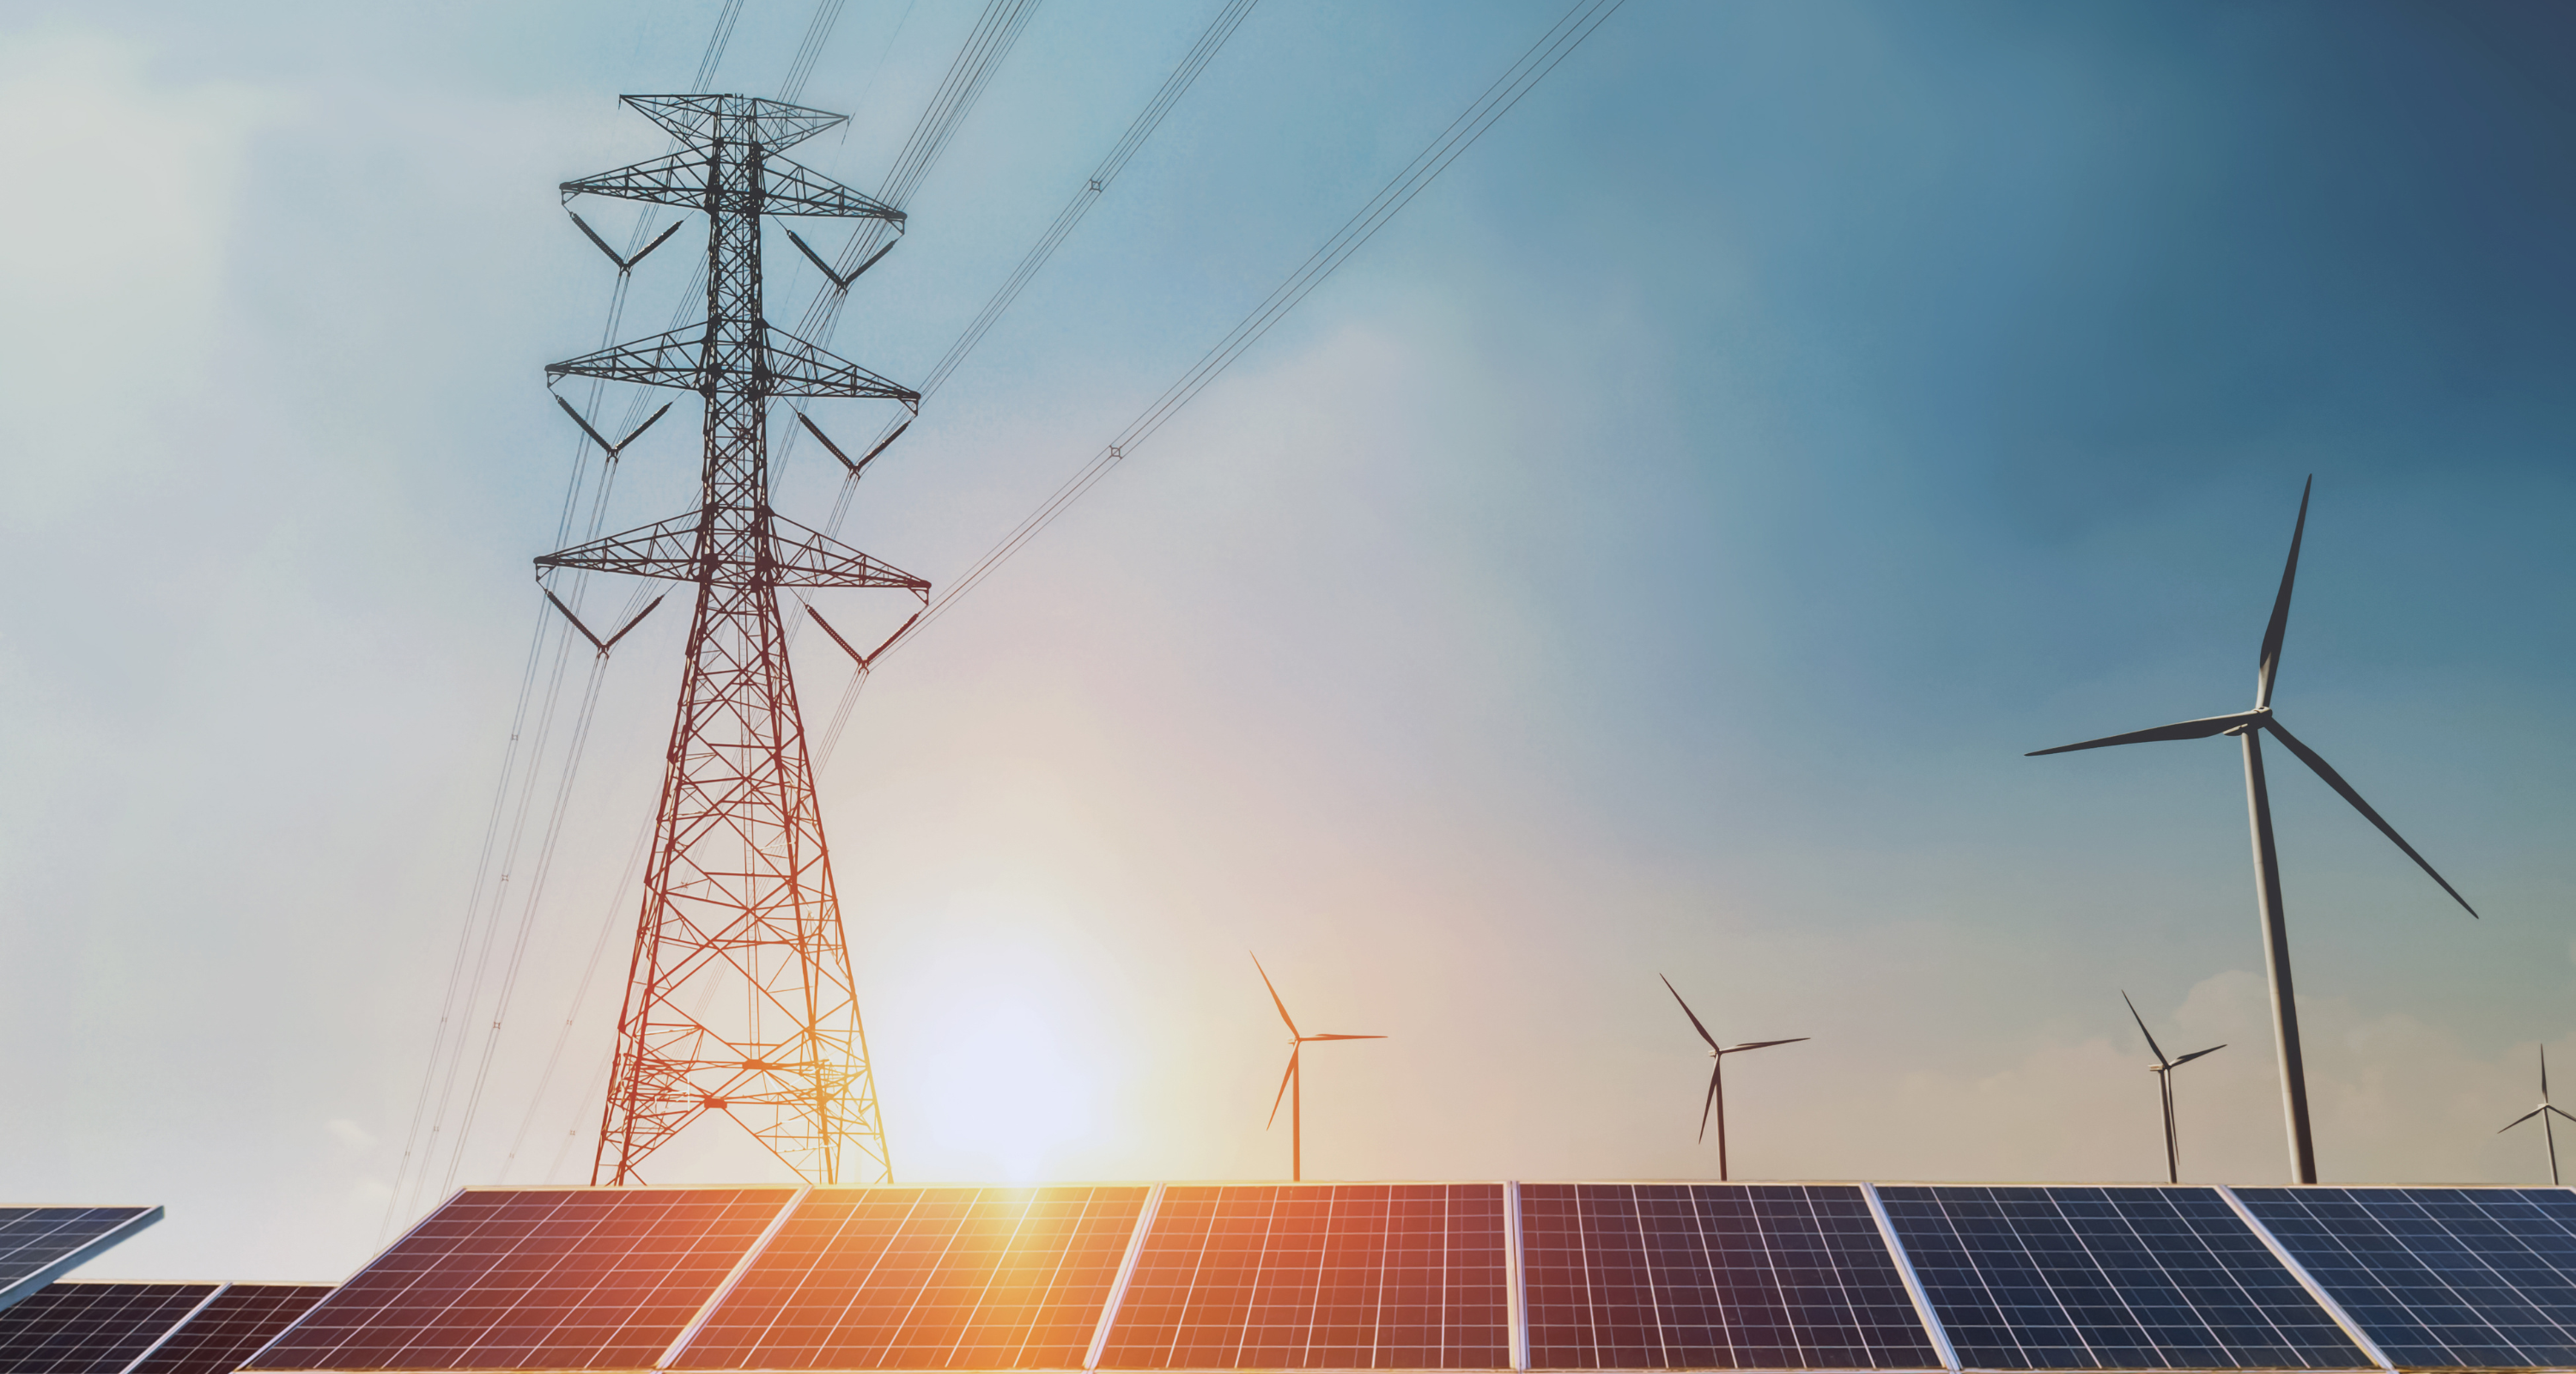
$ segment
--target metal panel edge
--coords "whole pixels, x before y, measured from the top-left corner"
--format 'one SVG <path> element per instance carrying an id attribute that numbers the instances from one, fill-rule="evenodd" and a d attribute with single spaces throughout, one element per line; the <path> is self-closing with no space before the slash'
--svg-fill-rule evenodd
<path id="1" fill-rule="evenodd" d="M 0 1289 L 0 1311 L 14 1305 L 134 1234 L 164 1219 L 164 1208 L 153 1204 L 80 1245 L 16 1283 Z"/>
<path id="2" fill-rule="evenodd" d="M 138 1355 L 119 1370 L 119 1374 L 129 1374 L 147 1360 L 234 1285 L 233 1281 L 224 1281 L 217 1284 L 210 1293 L 166 1329 Z"/>
<path id="3" fill-rule="evenodd" d="M 1920 1320 L 1946 1370 L 1954 1374 L 1961 1370 L 1960 1360 L 1915 1270 L 1910 1257 L 1897 1234 L 1874 1183 L 1862 1182 L 1858 1185 Z"/>
<path id="4" fill-rule="evenodd" d="M 1103 1354 L 1117 1314 L 1122 1304 L 1167 1185 L 1156 1183 L 1151 1185 L 1138 1215 L 1110 1291 L 1106 1297 L 1082 1363 L 1084 1370 L 1096 1369 Z"/>
<path id="5" fill-rule="evenodd" d="M 2249 1209 L 2228 1185 L 2213 1185 L 2217 1193 L 2312 1298 L 2380 1370 L 2392 1370 L 2396 1368 L 2377 1344 L 2350 1315 L 2322 1286 L 2305 1267 Z"/>
<path id="6" fill-rule="evenodd" d="M 1529 1343 L 1526 1284 L 1523 1256 L 1520 1183 L 1516 1180 L 1505 1181 L 1504 1210 L 1508 1346 L 1510 1366 L 1515 1371 L 1529 1369 Z"/>
<path id="7" fill-rule="evenodd" d="M 815 1189 L 808 1183 L 799 1187 L 735 1263 L 670 1344 L 651 1366 L 658 1371 L 670 1368 L 707 1324 L 724 1301 L 732 1295 L 752 1265 L 765 1251 L 792 1215 Z"/>

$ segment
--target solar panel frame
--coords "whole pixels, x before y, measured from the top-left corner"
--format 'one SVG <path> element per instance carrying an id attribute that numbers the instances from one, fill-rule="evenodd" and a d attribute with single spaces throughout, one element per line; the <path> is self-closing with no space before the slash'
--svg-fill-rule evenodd
<path id="1" fill-rule="evenodd" d="M 462 1191 L 274 1338 L 242 1367 L 249 1369 L 638 1369 L 653 1367 L 763 1231 L 799 1194 L 792 1186 L 743 1187 L 472 1188 Z"/>
<path id="2" fill-rule="evenodd" d="M 1169 1184 L 1098 1362 L 1101 1369 L 1304 1368 L 1365 1369 L 1500 1369 L 1509 1367 L 1508 1302 L 1503 1250 L 1505 1193 L 1501 1183 L 1463 1184 Z"/>
<path id="3" fill-rule="evenodd" d="M 2398 1366 L 2420 1368 L 2576 1365 L 2576 1193 L 2562 1188 L 2480 1187 L 2305 1187 L 2233 1188 L 2235 1196 Z"/>
<path id="4" fill-rule="evenodd" d="M 0 1374 L 120 1374 L 179 1327 L 221 1288 L 214 1283 L 57 1282 L 0 1313 Z"/>
<path id="5" fill-rule="evenodd" d="M 1150 1191 L 1146 1185 L 1073 1185 L 1017 1188 L 927 1187 L 817 1188 L 787 1219 L 672 1363 L 683 1369 L 1081 1368 Z"/>
<path id="6" fill-rule="evenodd" d="M 2368 1355 L 2214 1188 L 2161 1185 L 2062 1186 L 1882 1185 L 1877 1191 L 1963 1369 L 2372 1368 Z"/>
<path id="7" fill-rule="evenodd" d="M 1940 1367 L 1940 1355 L 1863 1191 L 1857 1184 L 1523 1184 L 1520 1188 L 1528 1367 L 1546 1369 L 1920 1369 Z"/>
<path id="8" fill-rule="evenodd" d="M 37 1292 L 99 1254 L 164 1218 L 162 1206 L 144 1207 L 0 1207 L 0 1311 Z"/>

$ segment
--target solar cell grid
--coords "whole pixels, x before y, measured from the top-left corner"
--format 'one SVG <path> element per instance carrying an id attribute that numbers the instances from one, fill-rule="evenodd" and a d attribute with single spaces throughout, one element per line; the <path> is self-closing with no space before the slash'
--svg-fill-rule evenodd
<path id="1" fill-rule="evenodd" d="M 1970 1187 L 1880 1187 L 1890 1219 L 1964 1367 L 1997 1369 L 2180 1368 L 2363 1368 L 2370 1361 L 2214 1190 L 2204 1188 Z"/>
<path id="2" fill-rule="evenodd" d="M 56 1282 L 0 1313 L 0 1374 L 118 1374 L 216 1290 L 215 1284 Z"/>
<path id="3" fill-rule="evenodd" d="M 312 1310 L 258 1357 L 252 1367 L 263 1369 L 645 1368 L 652 1365 L 796 1192 L 788 1188 L 472 1190 L 461 1194 Z"/>
<path id="4" fill-rule="evenodd" d="M 678 1367 L 698 1369 L 1079 1368 L 1148 1190 L 1141 1186 L 1001 1189 L 818 1189 L 801 1204 L 682 1354 Z"/>
<path id="5" fill-rule="evenodd" d="M 1544 1369 L 1675 1368 L 1871 1369 L 1936 1367 L 1940 1362 L 1857 1186 L 1739 1185 L 1522 1184 L 1521 1225 L 1531 1367 Z"/>
<path id="6" fill-rule="evenodd" d="M 2560 1189 L 2307 1187 L 2233 1189 L 2243 1203 L 2396 1364 L 2412 1367 L 2576 1366 L 2576 1196 Z"/>
<path id="7" fill-rule="evenodd" d="M 1496 1184 L 1168 1186 L 1111 1329 L 1100 1364 L 1112 1368 L 1495 1369 L 1509 1366 L 1502 1187 Z"/>
<path id="8" fill-rule="evenodd" d="M 229 1374 L 282 1330 L 332 1291 L 331 1285 L 279 1284 L 234 1284 L 226 1288 L 132 1370 L 132 1374 Z"/>
<path id="9" fill-rule="evenodd" d="M 159 1207 L 0 1207 L 0 1309 L 25 1298 L 85 1260 L 161 1217 Z"/>

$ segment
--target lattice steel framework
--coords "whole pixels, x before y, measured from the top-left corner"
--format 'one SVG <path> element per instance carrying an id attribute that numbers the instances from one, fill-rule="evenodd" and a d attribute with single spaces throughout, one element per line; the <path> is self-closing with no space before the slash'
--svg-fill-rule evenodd
<path id="1" fill-rule="evenodd" d="M 628 96 L 623 100 L 679 140 L 679 152 L 561 186 L 565 200 L 584 193 L 701 210 L 708 219 L 705 323 L 548 366 L 549 381 L 577 376 L 694 390 L 705 400 L 702 501 L 696 511 L 536 559 L 539 568 L 616 572 L 695 583 L 696 603 L 593 1182 L 635 1183 L 644 1159 L 702 1116 L 727 1115 L 813 1184 L 892 1177 L 786 646 L 778 588 L 901 588 L 927 603 L 929 584 L 771 512 L 765 424 L 774 398 L 879 397 L 917 408 L 917 394 L 769 325 L 762 312 L 762 218 L 780 214 L 884 220 L 900 227 L 901 212 L 778 156 L 844 117 L 740 95 Z"/>

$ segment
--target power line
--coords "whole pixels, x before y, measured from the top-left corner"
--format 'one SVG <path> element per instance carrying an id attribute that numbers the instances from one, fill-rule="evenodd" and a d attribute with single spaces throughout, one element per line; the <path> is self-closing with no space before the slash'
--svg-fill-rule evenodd
<path id="1" fill-rule="evenodd" d="M 925 612 L 878 655 L 911 641 L 1049 525 L 1134 449 L 1144 443 L 1319 285 L 1582 43 L 1625 0 L 1579 0 L 1571 9 L 1253 311 L 986 554 L 934 598 Z"/>

